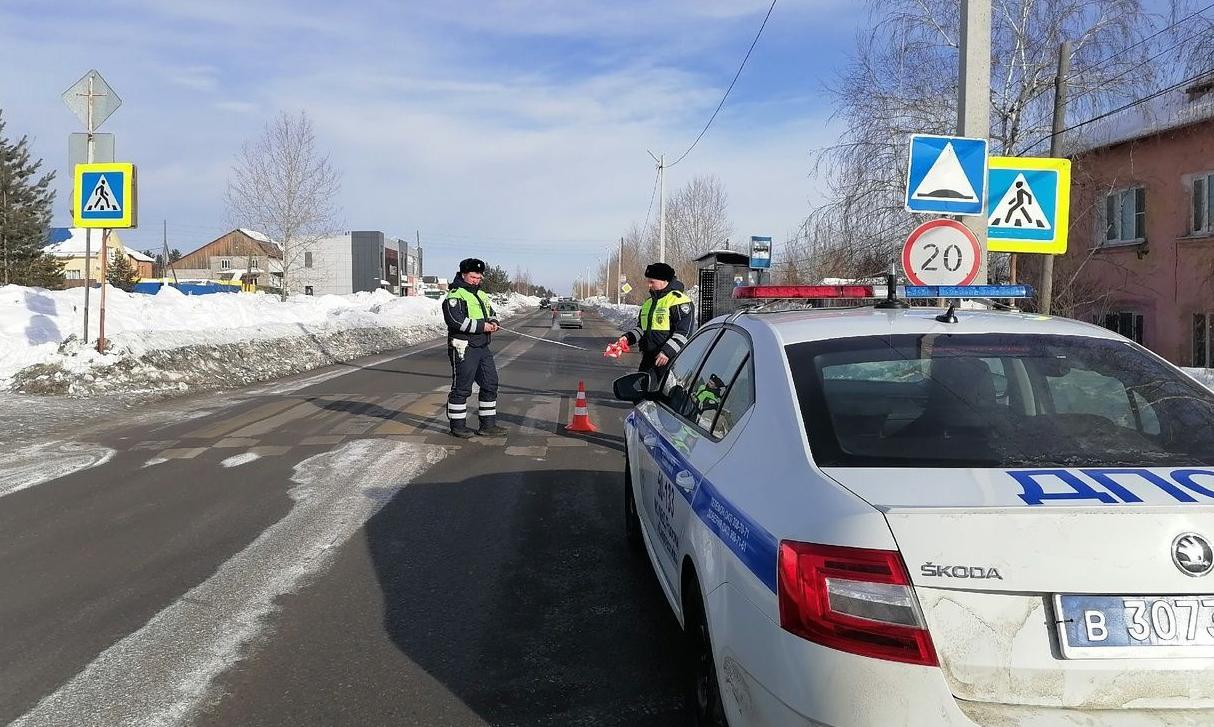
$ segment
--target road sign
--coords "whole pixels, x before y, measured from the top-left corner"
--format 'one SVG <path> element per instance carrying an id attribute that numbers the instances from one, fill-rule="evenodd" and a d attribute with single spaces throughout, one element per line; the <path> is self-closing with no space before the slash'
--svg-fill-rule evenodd
<path id="1" fill-rule="evenodd" d="M 96 70 L 91 70 L 78 81 L 61 96 L 68 107 L 90 131 L 96 130 L 123 102 Z M 89 112 L 90 101 L 92 108 L 91 116 Z"/>
<path id="2" fill-rule="evenodd" d="M 622 294 L 626 295 L 632 291 L 633 287 L 628 283 L 626 282 L 622 284 L 620 289 Z"/>
<path id="3" fill-rule="evenodd" d="M 984 214 L 986 185 L 987 140 L 981 139 L 914 134 L 911 138 L 906 191 L 906 208 L 912 212 L 939 214 L 979 215 Z"/>
<path id="4" fill-rule="evenodd" d="M 749 267 L 752 269 L 769 269 L 771 261 L 772 238 L 768 236 L 751 236 L 750 241 L 750 258 Z"/>
<path id="5" fill-rule="evenodd" d="M 989 161 L 988 185 L 989 189 L 987 216 L 989 247 L 990 251 L 1061 254 L 1066 252 L 1069 220 L 1070 175 L 1071 163 L 1068 159 L 1046 158 L 991 157 Z"/>
<path id="6" fill-rule="evenodd" d="M 979 273 L 981 255 L 979 242 L 973 233 L 962 223 L 949 219 L 937 219 L 922 224 L 911 233 L 904 245 L 902 256 L 903 267 L 907 277 L 913 284 L 946 286 L 969 285 Z"/>
<path id="7" fill-rule="evenodd" d="M 73 198 L 73 222 L 76 227 L 89 228 L 132 228 L 137 226 L 137 200 L 136 171 L 132 163 L 104 163 L 100 164 L 82 164 L 75 167 Z"/>
<path id="8" fill-rule="evenodd" d="M 76 165 L 89 163 L 88 154 L 88 133 L 70 133 L 69 138 L 69 150 L 68 169 L 74 169 Z M 93 133 L 94 144 L 93 163 L 113 162 L 115 158 L 115 146 L 114 135 L 109 133 Z"/>

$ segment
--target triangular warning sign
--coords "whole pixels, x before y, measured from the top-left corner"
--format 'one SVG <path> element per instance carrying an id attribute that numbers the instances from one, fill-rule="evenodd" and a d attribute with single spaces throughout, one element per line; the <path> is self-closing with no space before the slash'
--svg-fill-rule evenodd
<path id="1" fill-rule="evenodd" d="M 963 202 L 975 202 L 979 199 L 963 169 L 951 142 L 946 144 L 943 150 L 912 194 L 912 199 L 921 200 L 941 200 Z"/>
<path id="2" fill-rule="evenodd" d="M 1051 226 L 1046 214 L 1038 203 L 1036 196 L 1027 181 L 1024 174 L 1020 173 L 996 206 L 988 219 L 988 226 L 1015 229 L 1028 229 L 1049 230 Z"/>
<path id="3" fill-rule="evenodd" d="M 121 207 L 109 185 L 106 176 L 101 174 L 83 209 L 87 212 L 121 212 Z"/>

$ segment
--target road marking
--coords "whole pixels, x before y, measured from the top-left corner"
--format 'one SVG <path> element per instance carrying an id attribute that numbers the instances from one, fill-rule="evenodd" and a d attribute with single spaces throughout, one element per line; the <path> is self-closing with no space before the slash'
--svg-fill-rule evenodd
<path id="1" fill-rule="evenodd" d="M 510 446 L 505 448 L 505 454 L 512 456 L 519 456 L 541 458 L 547 457 L 547 446 Z"/>
<path id="2" fill-rule="evenodd" d="M 285 399 L 264 404 L 247 412 L 200 429 L 184 436 L 192 438 L 201 438 L 208 439 L 222 437 L 237 429 L 278 413 L 296 403 L 293 399 Z"/>
<path id="3" fill-rule="evenodd" d="M 327 567 L 338 547 L 360 530 L 367 520 L 413 479 L 446 456 L 444 447 L 379 440 L 356 440 L 298 463 L 292 480 L 297 485 L 287 492 L 294 504 L 285 517 L 261 533 L 249 546 L 220 566 L 216 573 L 151 619 L 147 624 L 100 654 L 91 664 L 15 722 L 15 727 L 88 723 L 122 727 L 173 725 L 191 722 L 206 703 L 213 682 L 240 658 L 271 622 L 277 598 L 296 591 L 306 580 Z"/>
<path id="4" fill-rule="evenodd" d="M 261 457 L 257 454 L 250 451 L 222 460 L 221 465 L 226 468 L 230 468 L 237 467 L 257 460 Z"/>
<path id="5" fill-rule="evenodd" d="M 0 497 L 81 471 L 107 463 L 116 455 L 116 450 L 93 444 L 53 441 L 46 443 L 24 447 L 5 454 L 5 464 L 0 473 Z"/>
<path id="6" fill-rule="evenodd" d="M 289 404 L 296 404 L 292 408 L 264 419 L 258 420 L 231 433 L 231 436 L 240 437 L 258 436 L 267 434 L 273 431 L 283 424 L 299 419 L 314 411 L 314 404 L 310 402 L 298 403 L 292 399 Z"/>
<path id="7" fill-rule="evenodd" d="M 260 439 L 249 438 L 227 437 L 217 442 L 212 446 L 215 448 L 245 448 L 255 446 L 259 443 Z"/>

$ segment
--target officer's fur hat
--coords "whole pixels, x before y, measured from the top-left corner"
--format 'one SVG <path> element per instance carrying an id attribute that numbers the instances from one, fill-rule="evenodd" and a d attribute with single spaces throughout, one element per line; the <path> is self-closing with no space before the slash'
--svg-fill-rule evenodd
<path id="1" fill-rule="evenodd" d="M 674 281 L 675 275 L 675 270 L 669 265 L 662 262 L 655 262 L 646 267 L 644 273 L 644 277 L 648 279 L 661 280 L 668 282 Z"/>
<path id="2" fill-rule="evenodd" d="M 474 258 L 468 258 L 461 261 L 459 265 L 459 271 L 461 274 L 472 273 L 484 273 L 486 268 L 484 261 Z"/>

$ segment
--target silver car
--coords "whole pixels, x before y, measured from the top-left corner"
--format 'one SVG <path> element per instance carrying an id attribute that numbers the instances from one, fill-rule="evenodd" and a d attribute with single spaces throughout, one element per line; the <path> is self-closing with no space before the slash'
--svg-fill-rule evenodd
<path id="1" fill-rule="evenodd" d="M 579 303 L 575 301 L 560 301 L 553 307 L 553 321 L 558 324 L 561 328 L 574 327 L 581 329 L 583 327 L 582 316 L 582 312 Z"/>

